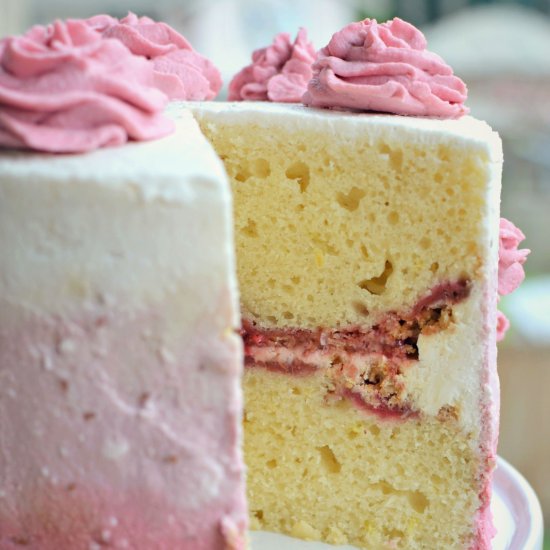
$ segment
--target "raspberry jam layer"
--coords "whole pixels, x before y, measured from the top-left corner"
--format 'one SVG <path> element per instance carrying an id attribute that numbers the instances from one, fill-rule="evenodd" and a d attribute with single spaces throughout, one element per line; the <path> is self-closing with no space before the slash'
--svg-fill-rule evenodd
<path id="1" fill-rule="evenodd" d="M 438 285 L 425 295 L 407 312 L 390 311 L 381 316 L 374 325 L 368 328 L 358 327 L 305 329 L 301 328 L 267 328 L 244 318 L 241 333 L 244 342 L 246 367 L 257 367 L 280 373 L 300 376 L 318 374 L 325 377 L 327 389 L 327 398 L 344 398 L 385 417 L 407 417 L 417 413 L 405 394 L 403 373 L 418 362 L 418 339 L 421 334 L 433 334 L 447 328 L 453 321 L 453 306 L 463 301 L 469 296 L 471 285 L 467 279 Z"/>

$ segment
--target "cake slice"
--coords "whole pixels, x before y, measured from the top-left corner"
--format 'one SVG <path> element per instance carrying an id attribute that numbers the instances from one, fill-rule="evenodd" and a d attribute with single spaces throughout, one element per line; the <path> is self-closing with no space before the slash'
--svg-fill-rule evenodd
<path id="1" fill-rule="evenodd" d="M 224 169 L 187 110 L 174 110 L 175 132 L 164 139 L 99 150 L 83 155 L 56 155 L 0 150 L 0 546 L 3 550 L 26 548 L 37 550 L 92 550 L 105 547 L 138 550 L 213 550 L 242 548 L 246 519 L 243 465 L 241 454 L 241 396 L 242 344 L 236 332 L 239 322 L 231 218 L 231 198 Z"/>
<path id="2" fill-rule="evenodd" d="M 203 131 L 223 161 L 233 185 L 237 257 L 245 350 L 245 457 L 248 468 L 248 496 L 252 527 L 362 548 L 489 548 L 492 529 L 489 509 L 490 473 L 494 465 L 498 418 L 498 384 L 495 361 L 496 292 L 501 160 L 501 140 L 486 124 L 470 117 L 448 120 L 336 112 L 300 106 L 249 102 L 228 104 L 203 103 L 191 105 Z"/>

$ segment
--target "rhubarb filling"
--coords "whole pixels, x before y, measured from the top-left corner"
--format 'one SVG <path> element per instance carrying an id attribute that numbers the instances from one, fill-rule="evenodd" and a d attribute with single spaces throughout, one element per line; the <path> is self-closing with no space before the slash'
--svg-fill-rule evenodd
<path id="1" fill-rule="evenodd" d="M 241 334 L 244 342 L 246 368 L 257 367 L 293 376 L 318 375 L 322 378 L 327 400 L 347 399 L 360 408 L 365 408 L 380 415 L 394 417 L 405 417 L 418 414 L 415 404 L 408 398 L 403 374 L 418 362 L 419 354 L 417 342 L 420 335 L 433 334 L 447 329 L 453 322 L 453 306 L 465 300 L 470 292 L 471 284 L 466 278 L 457 281 L 440 284 L 420 298 L 409 311 L 387 312 L 376 319 L 375 323 L 368 327 L 318 328 L 314 330 L 294 327 L 284 328 L 265 327 L 256 321 L 243 319 Z"/>

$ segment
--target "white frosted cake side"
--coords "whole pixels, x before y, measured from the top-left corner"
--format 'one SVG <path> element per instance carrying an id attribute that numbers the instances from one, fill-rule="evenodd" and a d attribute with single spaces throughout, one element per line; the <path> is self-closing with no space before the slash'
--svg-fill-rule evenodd
<path id="1" fill-rule="evenodd" d="M 231 221 L 231 198 L 222 166 L 188 111 L 175 109 L 176 133 L 160 140 L 100 150 L 84 155 L 54 155 L 0 151 L 0 547 L 6 549 L 26 547 L 50 550 L 65 548 L 130 548 L 134 550 L 241 548 L 246 522 L 243 466 L 240 449 L 242 343 L 236 333 L 239 321 Z"/>

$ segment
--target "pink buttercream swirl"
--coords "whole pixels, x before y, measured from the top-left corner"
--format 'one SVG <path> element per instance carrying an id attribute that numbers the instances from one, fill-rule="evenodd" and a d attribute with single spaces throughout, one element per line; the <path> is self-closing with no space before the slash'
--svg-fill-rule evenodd
<path id="1" fill-rule="evenodd" d="M 281 33 L 276 35 L 271 45 L 254 51 L 252 57 L 252 63 L 244 68 L 234 76 L 229 85 L 228 98 L 231 101 L 247 100 L 252 101 L 300 102 L 308 83 L 312 76 L 312 66 L 316 54 L 314 46 L 307 38 L 306 30 L 301 27 L 293 44 L 288 33 Z"/>
<path id="2" fill-rule="evenodd" d="M 507 295 L 517 289 L 525 277 L 525 274 L 523 266 L 530 251 L 529 249 L 518 249 L 519 243 L 525 239 L 523 232 L 507 219 L 501 217 L 500 222 L 499 245 L 498 286 L 498 292 L 499 296 Z M 505 315 L 499 311 L 497 317 L 497 340 L 502 340 L 510 324 Z"/>
<path id="3" fill-rule="evenodd" d="M 211 100 L 217 95 L 222 85 L 222 81 L 220 73 L 213 63 L 194 50 L 191 45 L 181 34 L 165 23 L 155 21 L 147 17 L 139 17 L 130 12 L 126 17 L 120 20 L 106 15 L 98 15 L 87 20 L 88 24 L 107 38 L 115 38 L 122 42 L 132 53 L 153 60 L 155 85 L 171 99 L 178 100 Z"/>
<path id="4" fill-rule="evenodd" d="M 35 26 L 21 36 L 8 37 L 0 42 L 0 147 L 11 147 L 61 153 L 83 152 L 110 145 L 118 145 L 130 140 L 150 140 L 166 135 L 173 130 L 173 123 L 161 115 L 167 101 L 166 95 L 154 87 L 153 66 L 144 58 L 133 55 L 119 40 L 105 39 L 82 20 L 57 21 L 49 26 Z"/>
<path id="5" fill-rule="evenodd" d="M 464 105 L 467 95 L 466 85 L 439 56 L 426 49 L 427 43 L 423 34 L 411 24 L 397 18 L 379 25 L 375 19 L 368 19 L 348 25 L 334 35 L 327 46 L 321 50 L 313 67 L 314 75 L 303 98 L 304 103 L 311 106 L 383 112 L 405 115 L 417 115 L 450 118 L 457 118 L 469 112 Z"/>

